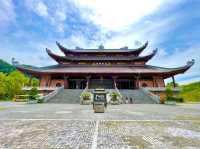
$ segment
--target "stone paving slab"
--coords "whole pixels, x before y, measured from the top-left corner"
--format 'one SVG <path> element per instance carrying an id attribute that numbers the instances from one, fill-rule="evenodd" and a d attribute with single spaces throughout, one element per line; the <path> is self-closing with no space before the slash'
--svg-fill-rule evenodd
<path id="1" fill-rule="evenodd" d="M 25 148 L 23 149 L 32 148 L 77 148 L 86 149 L 91 148 L 92 138 L 94 130 L 95 122 L 93 121 L 72 121 L 74 120 L 68 121 L 47 121 L 39 120 L 41 121 L 27 120 L 20 120 L 16 121 L 0 121 L 0 148 Z"/>
<path id="2" fill-rule="evenodd" d="M 167 148 L 172 149 L 184 149 L 199 148 L 200 144 L 200 121 L 131 121 L 119 121 L 99 120 L 95 121 L 91 120 L 33 120 L 0 120 L 0 148 L 25 148 L 23 149 L 32 148 L 53 148 L 76 149 L 95 149 L 93 148 L 102 149 L 141 149 L 145 148 L 150 149 L 163 149 Z"/>
<path id="3" fill-rule="evenodd" d="M 0 111 L 0 119 L 73 119 L 96 120 L 167 120 L 196 120 L 196 119 L 200 120 L 200 104 L 184 106 L 171 106 L 151 104 L 142 104 L 135 105 L 137 104 L 119 105 L 112 105 L 114 106 L 109 105 L 105 113 L 94 113 L 91 105 L 63 104 L 34 104 L 30 105 L 24 104 L 17 104 L 17 106 L 10 107 Z M 5 105 L 0 103 L 0 107 L 4 107 Z"/>
<path id="4" fill-rule="evenodd" d="M 18 148 L 22 149 L 33 148 L 52 148 L 75 149 L 141 149 L 145 148 L 150 149 L 163 149 L 167 148 L 172 149 L 200 149 L 200 104 L 175 106 L 155 105 L 119 105 L 113 106 L 109 105 L 105 113 L 94 113 L 91 106 L 86 106 L 70 104 L 38 104 L 28 105 L 24 103 L 18 103 L 0 102 L 0 107 L 4 107 L 0 112 L 0 149 L 9 149 Z"/>

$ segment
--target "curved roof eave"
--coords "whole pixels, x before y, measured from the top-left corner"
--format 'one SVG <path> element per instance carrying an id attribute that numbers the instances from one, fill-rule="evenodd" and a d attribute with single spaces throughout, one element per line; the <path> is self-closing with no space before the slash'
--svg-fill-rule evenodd
<path id="1" fill-rule="evenodd" d="M 31 74 L 36 76 L 40 76 L 38 75 L 42 74 L 44 73 L 40 70 L 36 68 L 27 68 L 21 65 L 15 65 L 15 68 L 20 71 L 27 74 Z"/>
<path id="2" fill-rule="evenodd" d="M 83 53 L 81 54 L 90 53 L 99 53 L 97 52 L 106 53 L 126 53 L 138 55 L 148 46 L 148 41 L 146 41 L 146 43 L 141 46 L 141 47 L 133 49 L 84 49 L 80 50 L 74 49 L 70 49 L 66 48 L 60 44 L 60 43 L 56 41 L 56 43 L 60 50 L 66 55 L 72 53 L 80 53 L 78 54 Z"/>
<path id="3" fill-rule="evenodd" d="M 55 54 L 51 52 L 51 50 L 46 48 L 46 50 L 47 54 L 57 62 L 60 63 L 60 61 L 65 60 L 67 59 L 63 56 L 60 56 Z"/>
<path id="4" fill-rule="evenodd" d="M 159 74 L 163 76 L 165 78 L 172 77 L 170 76 L 176 75 L 182 73 L 183 73 L 189 69 L 194 63 L 194 60 L 187 62 L 187 64 L 185 66 L 176 68 L 164 68 L 160 67 L 152 66 L 147 65 L 146 68 L 144 66 L 144 68 L 149 70 L 151 71 L 146 71 L 142 72 L 143 70 L 136 71 L 135 69 L 128 67 L 127 68 L 123 67 L 122 69 L 126 69 L 126 71 L 121 71 L 121 72 L 117 70 L 118 71 L 112 71 L 112 69 L 110 68 L 106 68 L 109 74 L 115 73 L 126 74 L 126 73 L 131 74 L 138 74 L 136 73 L 145 74 L 151 74 L 151 75 L 155 74 Z M 25 66 L 21 65 L 16 65 L 15 67 L 20 71 L 24 72 L 25 73 L 37 76 L 39 76 L 43 74 L 55 74 L 59 73 L 61 74 L 66 73 L 65 71 L 61 71 L 59 70 L 64 68 L 60 67 L 56 67 L 60 65 L 58 65 L 54 68 L 50 68 L 48 71 L 48 69 L 44 70 L 44 66 L 43 68 L 29 68 Z M 88 70 L 90 68 L 86 67 L 88 68 L 79 67 L 85 70 L 85 72 L 80 71 L 78 67 L 78 69 L 73 67 L 69 67 L 69 69 L 75 69 L 77 70 L 74 72 L 73 70 L 71 71 L 68 70 L 67 73 L 74 74 L 72 73 L 89 73 Z M 91 69 L 96 69 L 91 72 L 92 73 L 97 73 L 97 69 L 92 67 Z M 139 67 L 135 68 L 137 69 L 144 69 L 140 67 Z M 102 71 L 98 73 L 107 73 L 104 71 Z M 121 70 L 121 69 L 122 68 L 118 69 Z M 60 69 L 57 69 L 58 68 Z"/>
<path id="5" fill-rule="evenodd" d="M 137 57 L 132 57 L 132 56 L 128 58 L 129 57 L 124 57 L 124 59 L 113 58 L 113 59 L 108 57 L 108 59 L 105 58 L 99 59 L 98 60 L 99 56 L 97 59 L 93 58 L 95 59 L 91 59 L 94 57 L 86 57 L 88 58 L 81 57 L 69 56 L 71 55 L 65 56 L 60 56 L 55 54 L 50 51 L 52 50 L 46 49 L 46 51 L 51 58 L 52 58 L 59 63 L 62 61 L 144 61 L 146 62 L 152 58 L 157 53 L 157 49 L 155 50 L 150 54 L 145 56 Z"/>
<path id="6" fill-rule="evenodd" d="M 185 66 L 174 68 L 169 68 L 169 70 L 168 71 L 164 73 L 164 76 L 167 78 L 175 75 L 184 73 L 194 65 L 195 61 L 193 58 L 192 60 L 187 62 Z"/>

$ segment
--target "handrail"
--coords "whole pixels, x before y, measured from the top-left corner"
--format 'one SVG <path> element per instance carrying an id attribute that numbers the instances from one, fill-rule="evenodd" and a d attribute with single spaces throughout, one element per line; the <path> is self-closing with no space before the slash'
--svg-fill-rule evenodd
<path id="1" fill-rule="evenodd" d="M 37 90 L 56 90 L 57 88 L 61 88 L 59 87 L 37 87 Z M 31 90 L 33 88 L 31 87 L 27 86 L 29 87 L 26 86 L 21 89 L 23 90 Z"/>
<path id="2" fill-rule="evenodd" d="M 147 87 L 143 88 L 146 89 L 150 91 L 165 91 L 166 89 L 166 87 Z M 172 91 L 181 91 L 181 88 L 177 87 L 173 88 L 172 87 Z"/>
<path id="3" fill-rule="evenodd" d="M 121 102 L 123 102 L 123 97 L 120 92 L 118 88 L 116 86 L 115 90 L 116 90 L 120 97 Z"/>
<path id="4" fill-rule="evenodd" d="M 143 93 L 144 94 L 151 98 L 151 99 L 157 103 L 160 103 L 160 97 L 152 93 L 146 88 L 140 88 L 140 89 Z"/>
<path id="5" fill-rule="evenodd" d="M 64 89 L 64 86 L 60 87 L 59 87 L 55 89 L 55 90 L 44 96 L 43 97 L 43 102 L 47 102 L 48 101 L 60 92 L 60 91 Z"/>

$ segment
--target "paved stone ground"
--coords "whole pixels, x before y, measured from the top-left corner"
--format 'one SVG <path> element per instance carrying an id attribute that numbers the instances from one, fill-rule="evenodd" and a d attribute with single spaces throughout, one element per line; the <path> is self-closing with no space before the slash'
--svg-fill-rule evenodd
<path id="1" fill-rule="evenodd" d="M 163 149 L 167 148 L 172 149 L 196 149 L 200 148 L 200 104 L 172 106 L 160 105 L 126 105 L 108 106 L 106 113 L 93 113 L 92 106 L 85 106 L 69 104 L 34 104 L 30 105 L 19 103 L 0 102 L 0 114 L 0 148 L 55 148 L 78 149 L 103 149 L 107 148 L 120 149 L 141 149 L 145 148 L 150 149 Z"/>

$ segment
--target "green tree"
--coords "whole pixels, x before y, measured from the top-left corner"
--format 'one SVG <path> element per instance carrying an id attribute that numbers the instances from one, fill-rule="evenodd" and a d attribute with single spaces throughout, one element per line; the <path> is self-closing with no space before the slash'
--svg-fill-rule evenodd
<path id="1" fill-rule="evenodd" d="M 173 96 L 173 92 L 171 87 L 167 86 L 169 87 L 166 87 L 166 98 L 167 100 L 171 98 Z"/>
<path id="2" fill-rule="evenodd" d="M 174 87 L 174 86 L 173 82 L 168 82 L 170 83 L 167 83 L 166 87 Z M 177 83 L 175 83 L 176 87 L 178 87 L 180 85 Z"/>
<path id="3" fill-rule="evenodd" d="M 39 80 L 37 78 L 33 78 L 31 84 L 31 86 L 36 87 L 40 86 L 39 85 Z"/>
<path id="4" fill-rule="evenodd" d="M 22 92 L 22 87 L 25 86 L 23 85 L 27 83 L 28 79 L 29 78 L 25 77 L 26 76 L 18 71 L 14 71 L 10 73 L 6 78 L 6 93 L 7 97 L 11 99 L 17 94 L 21 94 Z"/>
<path id="5" fill-rule="evenodd" d="M 6 94 L 6 89 L 5 91 L 6 85 L 6 75 L 4 73 L 0 73 L 0 99 L 4 98 Z"/>

